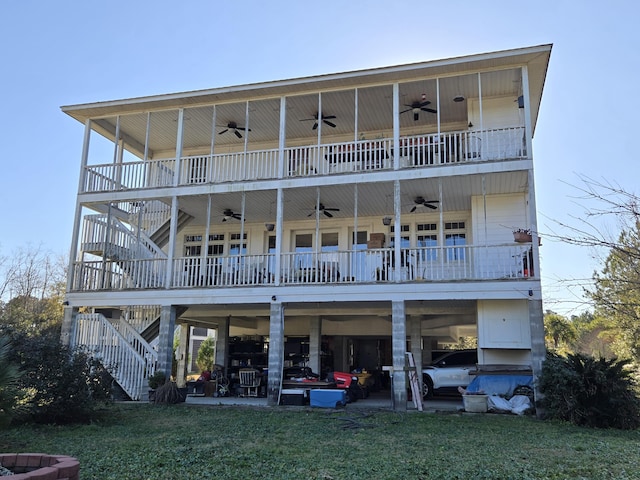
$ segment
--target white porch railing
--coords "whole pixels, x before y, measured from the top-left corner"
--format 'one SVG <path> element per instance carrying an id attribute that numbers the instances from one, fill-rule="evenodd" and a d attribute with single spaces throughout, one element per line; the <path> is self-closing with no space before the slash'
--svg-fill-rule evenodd
<path id="1" fill-rule="evenodd" d="M 449 163 L 512 159 L 527 157 L 524 126 L 478 131 L 459 131 L 401 137 L 398 147 L 400 168 L 424 167 Z M 394 144 L 391 138 L 293 147 L 284 148 L 284 177 L 326 175 L 357 171 L 374 171 L 393 168 Z M 185 156 L 180 159 L 179 185 L 229 182 L 279 178 L 278 165 L 279 152 L 277 148 L 244 152 L 217 153 L 213 155 Z M 154 160 L 116 164 L 90 165 L 85 168 L 84 192 L 114 191 L 118 190 L 167 187 L 175 184 L 175 159 Z"/>
<path id="2" fill-rule="evenodd" d="M 275 285 L 277 278 L 280 285 L 344 283 L 435 281 L 492 280 L 526 278 L 534 276 L 530 244 L 506 244 L 487 246 L 462 246 L 403 248 L 400 252 L 400 262 L 395 262 L 395 251 L 391 249 L 373 249 L 315 253 L 311 252 L 282 253 L 280 273 L 275 270 L 275 254 L 269 254 L 221 257 L 185 257 L 174 259 L 171 288 L 256 286 L 261 285 Z M 164 277 L 167 260 L 96 261 L 76 262 L 74 266 L 74 278 L 73 289 L 78 291 L 164 288 Z"/>
<path id="3" fill-rule="evenodd" d="M 114 260 L 80 261 L 74 263 L 73 274 L 73 289 L 80 291 L 105 290 L 146 289 L 152 289 L 164 287 L 165 281 L 166 259 L 139 259 L 137 260 Z"/>
<path id="4" fill-rule="evenodd" d="M 147 380 L 155 371 L 157 360 L 157 352 L 130 326 L 124 322 L 120 322 L 117 328 L 112 324 L 101 314 L 78 314 L 71 345 L 83 347 L 103 364 L 111 373 L 118 383 L 133 400 L 139 400 L 147 384 Z"/>

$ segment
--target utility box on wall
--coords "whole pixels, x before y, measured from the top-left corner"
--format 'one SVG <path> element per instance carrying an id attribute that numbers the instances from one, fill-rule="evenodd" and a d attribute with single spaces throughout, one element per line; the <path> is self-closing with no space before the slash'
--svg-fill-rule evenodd
<path id="1" fill-rule="evenodd" d="M 531 341 L 528 301 L 524 300 L 479 300 L 478 305 L 478 344 L 480 348 L 491 349 L 531 349 Z"/>

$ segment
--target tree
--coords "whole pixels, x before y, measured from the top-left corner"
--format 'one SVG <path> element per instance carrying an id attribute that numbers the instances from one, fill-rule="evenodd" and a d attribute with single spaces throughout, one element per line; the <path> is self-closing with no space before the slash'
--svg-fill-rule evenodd
<path id="1" fill-rule="evenodd" d="M 618 334 L 615 348 L 623 357 L 632 358 L 640 364 L 640 254 L 640 218 L 632 230 L 624 231 L 620 234 L 617 247 L 611 249 L 601 272 L 594 274 L 594 289 L 589 292 L 589 296 L 594 302 L 599 312 L 610 319 L 613 327 Z"/>
<path id="2" fill-rule="evenodd" d="M 592 311 L 585 311 L 579 315 L 575 315 L 570 318 L 576 332 L 576 337 L 572 343 L 572 350 L 576 353 L 580 353 L 594 357 L 602 357 L 610 359 L 616 356 L 612 347 L 616 340 L 615 335 L 615 331 L 612 326 L 612 322 L 602 317 L 596 316 Z"/>
<path id="3" fill-rule="evenodd" d="M 211 371 L 213 367 L 215 360 L 215 339 L 212 337 L 207 337 L 201 344 L 197 354 L 196 360 L 196 364 L 201 371 Z"/>
<path id="4" fill-rule="evenodd" d="M 14 325 L 24 331 L 36 332 L 60 324 L 63 316 L 63 300 L 66 282 L 66 263 L 63 257 L 55 257 L 50 253 L 38 248 L 27 247 L 16 250 L 10 257 L 0 256 L 0 323 Z"/>
<path id="5" fill-rule="evenodd" d="M 570 321 L 565 317 L 551 311 L 547 311 L 544 316 L 545 338 L 548 344 L 548 347 L 558 351 L 562 348 L 562 350 L 570 350 L 570 344 L 576 337 L 576 331 L 571 321 Z"/>
<path id="6" fill-rule="evenodd" d="M 581 177 L 584 186 L 576 188 L 581 192 L 583 201 L 593 202 L 593 206 L 589 207 L 583 217 L 577 219 L 577 225 L 571 226 L 559 223 L 568 232 L 554 237 L 567 243 L 588 247 L 598 256 L 602 253 L 603 269 L 593 274 L 593 287 L 585 289 L 586 296 L 592 301 L 597 316 L 605 320 L 602 325 L 611 330 L 613 341 L 611 346 L 615 353 L 622 357 L 631 358 L 640 365 L 640 197 L 613 184 L 595 181 L 587 177 Z M 612 233 L 604 220 L 615 219 L 617 233 Z"/>

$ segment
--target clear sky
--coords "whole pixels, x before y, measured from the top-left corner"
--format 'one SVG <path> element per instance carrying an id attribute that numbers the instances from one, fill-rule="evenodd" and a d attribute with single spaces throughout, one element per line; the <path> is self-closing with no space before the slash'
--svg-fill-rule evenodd
<path id="1" fill-rule="evenodd" d="M 552 43 L 553 48 L 534 141 L 535 174 L 539 233 L 557 230 L 556 221 L 575 223 L 584 210 L 575 198 L 579 174 L 614 183 L 639 194 L 639 141 L 635 121 L 640 111 L 640 98 L 631 92 L 638 85 L 640 50 L 639 3 L 632 1 L 563 0 L 526 2 L 507 1 L 343 0 L 200 1 L 132 0 L 93 1 L 7 0 L 0 2 L 1 101 L 0 128 L 3 167 L 0 178 L 0 255 L 7 255 L 24 245 L 38 246 L 55 254 L 68 254 L 78 182 L 83 126 L 61 112 L 59 106 L 210 88 L 430 60 Z M 579 281 L 588 279 L 599 266 L 588 250 L 543 239 L 542 260 L 544 307 L 567 315 L 581 311 Z"/>

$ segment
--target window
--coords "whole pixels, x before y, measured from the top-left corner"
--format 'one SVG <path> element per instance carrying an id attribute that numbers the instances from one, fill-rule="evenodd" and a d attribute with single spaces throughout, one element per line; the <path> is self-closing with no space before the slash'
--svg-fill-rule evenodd
<path id="1" fill-rule="evenodd" d="M 209 234 L 208 256 L 220 256 L 224 255 L 225 249 L 224 243 L 225 239 L 225 234 Z"/>
<path id="2" fill-rule="evenodd" d="M 447 248 L 447 260 L 452 261 L 465 260 L 465 254 L 466 237 L 465 228 L 465 222 L 445 222 L 445 247 L 455 247 L 453 248 Z"/>
<path id="3" fill-rule="evenodd" d="M 295 238 L 296 264 L 297 268 L 311 268 L 313 265 L 312 252 L 313 254 L 313 234 L 296 234 Z"/>
<path id="4" fill-rule="evenodd" d="M 240 250 L 240 233 L 231 233 L 230 236 L 231 243 L 230 246 L 229 251 L 231 255 L 246 254 L 247 243 L 246 245 L 247 234 L 246 233 L 243 235 L 242 250 Z M 238 243 L 233 243 L 234 241 Z"/>
<path id="5" fill-rule="evenodd" d="M 201 255 L 202 251 L 202 245 L 201 247 L 202 239 L 202 235 L 185 235 L 184 240 L 184 255 L 187 257 L 193 257 Z"/>
<path id="6" fill-rule="evenodd" d="M 410 247 L 410 236 L 409 234 L 410 230 L 410 226 L 407 224 L 400 226 L 401 238 L 400 245 L 402 248 L 406 248 Z M 395 245 L 394 224 L 390 228 L 391 236 L 389 244 L 390 247 L 393 247 Z"/>

